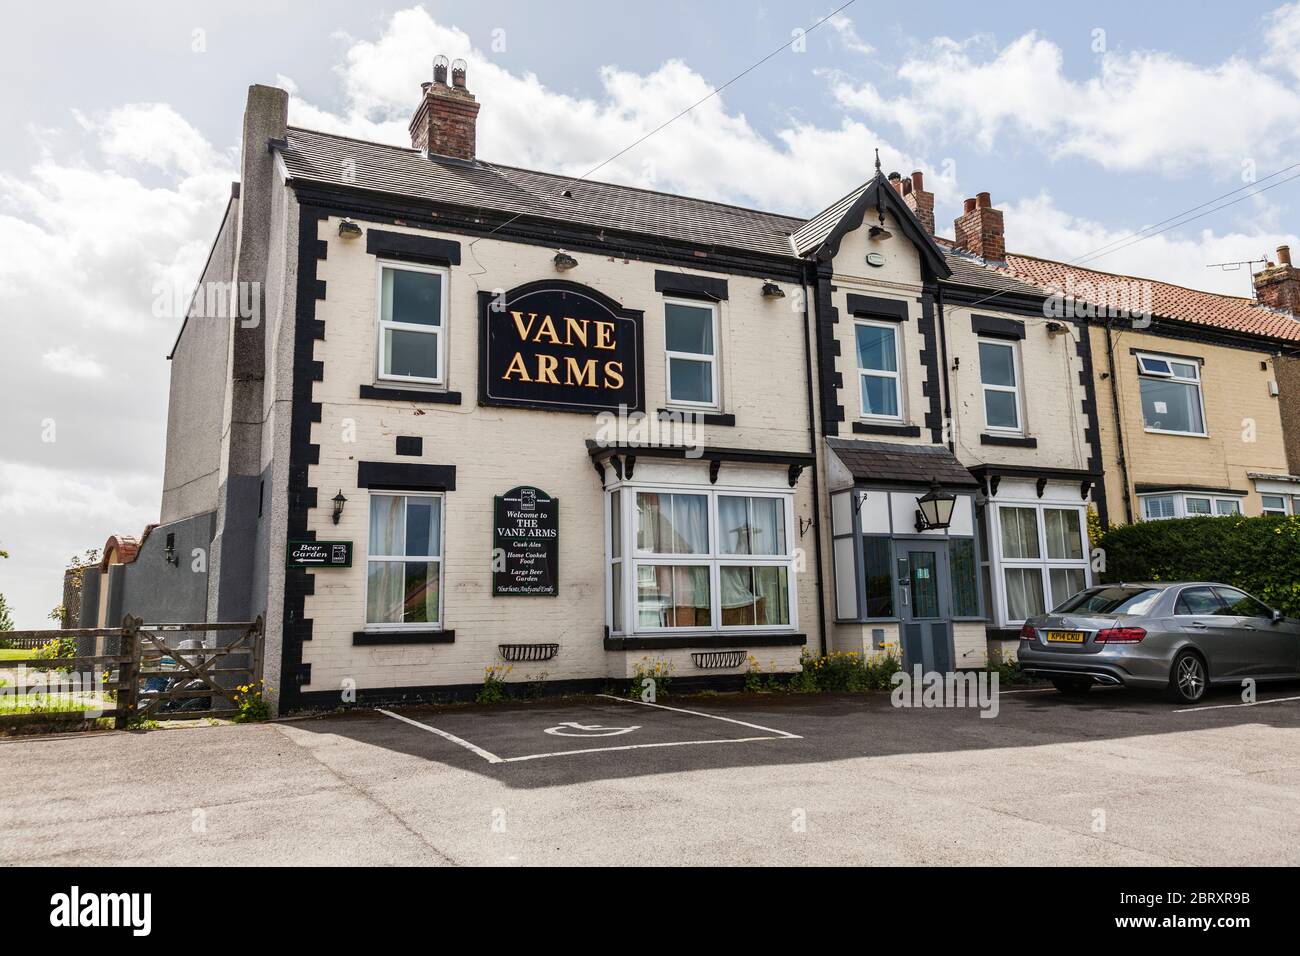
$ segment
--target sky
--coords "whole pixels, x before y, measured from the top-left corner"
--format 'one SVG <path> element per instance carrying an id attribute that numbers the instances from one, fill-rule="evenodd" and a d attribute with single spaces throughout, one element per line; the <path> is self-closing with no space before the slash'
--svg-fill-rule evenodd
<path id="1" fill-rule="evenodd" d="M 949 235 L 963 198 L 985 190 L 1004 212 L 1008 250 L 1076 261 L 1103 250 L 1088 266 L 1240 295 L 1250 294 L 1249 274 L 1208 265 L 1261 258 L 1300 233 L 1300 165 L 1300 138 L 1300 3 L 1235 3 L 1230 12 L 1202 3 L 852 3 L 809 32 L 841 3 L 657 2 L 373 3 L 222 0 L 218 2 L 24 4 L 5 13 L 0 151 L 0 551 L 0 588 L 20 629 L 48 626 L 67 559 L 117 533 L 138 534 L 159 516 L 170 350 L 186 290 L 197 280 L 237 173 L 238 136 L 248 84 L 276 84 L 291 91 L 290 123 L 409 146 L 406 126 L 436 53 L 468 60 L 468 86 L 480 100 L 479 155 L 492 162 L 578 175 L 606 162 L 593 178 L 810 216 L 870 176 L 876 147 L 887 170 L 925 171 L 941 235 Z M 703 99 L 683 117 L 606 164 L 652 129 Z"/>

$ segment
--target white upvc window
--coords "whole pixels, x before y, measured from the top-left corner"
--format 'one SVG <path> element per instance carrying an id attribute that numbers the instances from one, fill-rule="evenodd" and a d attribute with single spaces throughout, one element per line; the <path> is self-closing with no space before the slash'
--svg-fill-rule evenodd
<path id="1" fill-rule="evenodd" d="M 1022 406 L 1020 387 L 1018 343 L 1013 341 L 993 341 L 981 339 L 979 343 L 980 370 L 986 426 L 990 431 L 1020 433 L 1023 429 Z"/>
<path id="2" fill-rule="evenodd" d="M 792 496 L 767 489 L 634 485 L 624 484 L 608 493 L 608 609 L 611 633 L 665 634 L 691 632 L 792 631 L 796 626 Z"/>
<path id="3" fill-rule="evenodd" d="M 446 353 L 449 271 L 441 267 L 392 262 L 380 260 L 378 276 L 377 378 L 381 380 L 406 382 L 424 385 L 443 385 L 446 381 Z"/>
<path id="4" fill-rule="evenodd" d="M 1091 584 L 1083 507 L 1060 504 L 1024 502 L 994 505 L 995 518 L 990 535 L 1001 627 L 1019 625 L 1027 619 L 1056 607 Z"/>
<path id="5" fill-rule="evenodd" d="M 1290 513 L 1288 509 L 1288 500 L 1287 496 L 1280 494 L 1261 494 L 1262 515 L 1280 515 L 1284 516 Z"/>
<path id="6" fill-rule="evenodd" d="M 716 409 L 720 407 L 718 396 L 718 309 L 716 303 L 689 300 L 665 299 L 666 398 L 669 405 L 690 408 Z"/>
<path id="7" fill-rule="evenodd" d="M 902 383 L 900 368 L 899 328 L 896 324 L 857 318 L 855 325 L 855 335 L 860 391 L 860 408 L 863 419 L 897 421 L 903 420 Z"/>
<path id="8" fill-rule="evenodd" d="M 370 500 L 366 585 L 366 630 L 425 630 L 442 626 L 443 495 L 439 493 L 371 493 Z"/>
<path id="9" fill-rule="evenodd" d="M 1136 357 L 1138 366 L 1140 393 L 1145 430 L 1149 432 L 1200 437 L 1207 437 L 1199 362 L 1154 354 L 1139 353 Z"/>
<path id="10" fill-rule="evenodd" d="M 1172 491 L 1139 496 L 1141 519 L 1146 520 L 1162 520 L 1189 517 L 1237 515 L 1242 514 L 1241 497 L 1201 492 Z"/>

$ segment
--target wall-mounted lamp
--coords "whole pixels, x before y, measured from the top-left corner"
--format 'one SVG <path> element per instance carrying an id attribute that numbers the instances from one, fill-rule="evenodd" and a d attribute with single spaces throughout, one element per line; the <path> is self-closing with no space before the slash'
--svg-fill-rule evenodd
<path id="1" fill-rule="evenodd" d="M 165 540 L 164 556 L 166 563 L 173 565 L 179 565 L 179 560 L 176 554 L 174 533 L 168 533 Z"/>
<path id="2" fill-rule="evenodd" d="M 336 526 L 339 522 L 347 500 L 340 490 L 332 500 L 333 504 L 332 521 Z"/>
<path id="3" fill-rule="evenodd" d="M 362 227 L 347 218 L 339 222 L 338 234 L 341 238 L 346 240 L 359 238 L 363 233 Z"/>
<path id="4" fill-rule="evenodd" d="M 560 272 L 565 272 L 577 267 L 578 261 L 570 255 L 562 251 L 558 251 L 553 260 L 556 270 Z"/>
<path id="5" fill-rule="evenodd" d="M 927 530 L 940 530 L 949 528 L 957 497 L 942 490 L 937 480 L 932 480 L 930 490 L 923 496 L 917 499 L 917 505 L 915 529 L 918 533 Z"/>
<path id="6" fill-rule="evenodd" d="M 761 292 L 762 297 L 769 299 L 777 299 L 785 297 L 785 294 L 781 287 L 772 282 L 765 282 L 762 287 Z"/>
<path id="7" fill-rule="evenodd" d="M 869 238 L 876 240 L 883 240 L 892 238 L 892 233 L 882 225 L 872 225 L 869 229 Z"/>

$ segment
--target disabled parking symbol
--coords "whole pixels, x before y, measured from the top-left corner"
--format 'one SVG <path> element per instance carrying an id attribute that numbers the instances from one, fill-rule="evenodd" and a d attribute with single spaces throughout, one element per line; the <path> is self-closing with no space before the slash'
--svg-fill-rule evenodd
<path id="1" fill-rule="evenodd" d="M 544 732 L 549 735 L 565 737 L 609 737 L 623 734 L 640 729 L 640 725 L 620 727 L 612 727 L 595 724 L 588 725 L 577 722 L 563 722 L 557 726 L 548 728 Z"/>

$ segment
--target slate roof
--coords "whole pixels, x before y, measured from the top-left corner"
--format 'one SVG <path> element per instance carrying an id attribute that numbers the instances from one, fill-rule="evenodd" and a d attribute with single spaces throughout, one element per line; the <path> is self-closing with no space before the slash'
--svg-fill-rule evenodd
<path id="1" fill-rule="evenodd" d="M 826 438 L 827 444 L 857 481 L 920 484 L 928 486 L 932 478 L 945 485 L 977 486 L 978 482 L 972 475 L 945 446 L 911 444 Z"/>
<path id="2" fill-rule="evenodd" d="M 790 241 L 790 245 L 796 255 L 802 256 L 815 249 L 827 238 L 857 200 L 870 185 L 869 181 L 855 189 L 808 220 L 795 230 Z"/>
<path id="3" fill-rule="evenodd" d="M 697 199 L 488 163 L 425 155 L 422 151 L 291 127 L 278 151 L 291 179 L 359 188 L 475 208 L 575 223 L 791 258 L 790 235 L 804 223 L 803 219 Z"/>
<path id="4" fill-rule="evenodd" d="M 1300 342 L 1300 322 L 1288 314 L 1258 305 L 1253 299 L 1197 290 L 1155 280 L 1098 271 L 1042 258 L 1008 253 L 1007 270 L 1010 275 L 1045 289 L 1052 288 L 1063 290 L 1090 286 L 1103 291 L 1107 288 L 1125 287 L 1133 283 L 1148 284 L 1151 290 L 1150 307 L 1154 315 L 1193 324 Z M 1105 303 L 1089 296 L 1081 296 L 1099 305 Z"/>

